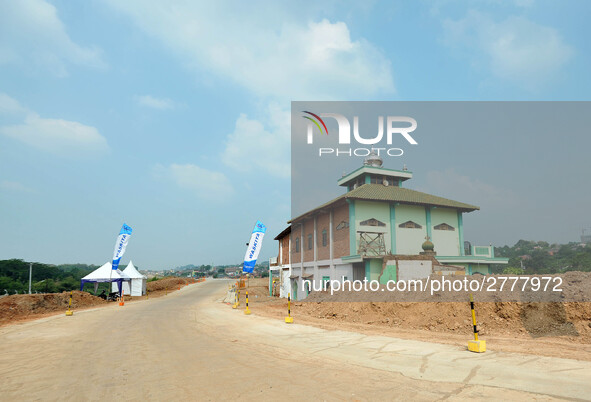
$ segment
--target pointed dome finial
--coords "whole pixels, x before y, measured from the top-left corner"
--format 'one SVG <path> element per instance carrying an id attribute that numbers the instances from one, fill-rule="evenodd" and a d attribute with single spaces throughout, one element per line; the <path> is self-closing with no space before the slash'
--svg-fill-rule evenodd
<path id="1" fill-rule="evenodd" d="M 377 167 L 381 167 L 383 163 L 383 161 L 381 157 L 376 153 L 374 149 L 372 149 L 371 153 L 366 157 L 364 161 L 364 165 L 368 166 Z"/>

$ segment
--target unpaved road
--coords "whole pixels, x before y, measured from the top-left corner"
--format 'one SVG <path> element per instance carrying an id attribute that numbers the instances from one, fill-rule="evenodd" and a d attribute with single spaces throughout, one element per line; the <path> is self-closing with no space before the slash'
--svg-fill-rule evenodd
<path id="1" fill-rule="evenodd" d="M 405 399 L 425 400 L 478 398 L 523 400 L 586 399 L 591 398 L 591 362 L 503 353 L 474 354 L 453 346 L 327 330 L 283 322 L 253 315 L 247 316 L 219 302 L 227 287 L 225 282 L 216 280 L 189 286 L 162 298 L 77 312 L 71 318 L 62 315 L 0 328 L 0 400 L 225 400 L 230 399 L 289 400 L 382 400 Z"/>

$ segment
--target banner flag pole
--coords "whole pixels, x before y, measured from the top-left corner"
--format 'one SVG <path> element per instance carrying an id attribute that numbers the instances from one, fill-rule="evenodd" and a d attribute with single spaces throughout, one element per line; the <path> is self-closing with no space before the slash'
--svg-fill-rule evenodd
<path id="1" fill-rule="evenodd" d="M 253 230 L 251 236 L 245 256 L 244 261 L 243 268 L 242 272 L 247 274 L 252 273 L 256 264 L 257 259 L 261 249 L 263 239 L 266 231 L 266 227 L 261 221 L 257 220 Z"/>
<path id="2" fill-rule="evenodd" d="M 132 233 L 132 228 L 125 223 L 123 225 L 120 231 L 116 242 L 113 256 L 112 267 L 109 277 L 109 294 L 112 290 L 112 272 L 118 268 L 121 258 L 125 252 L 130 237 Z M 122 282 L 119 282 L 118 288 L 120 297 L 123 298 L 122 291 Z"/>

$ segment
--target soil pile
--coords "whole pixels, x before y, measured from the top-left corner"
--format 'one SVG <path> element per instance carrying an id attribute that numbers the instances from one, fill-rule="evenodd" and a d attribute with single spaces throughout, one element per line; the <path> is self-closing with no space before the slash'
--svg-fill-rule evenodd
<path id="1" fill-rule="evenodd" d="M 0 325 L 19 320 L 63 310 L 64 312 L 67 310 L 70 296 L 70 292 L 57 293 L 14 295 L 7 296 L 0 299 Z M 107 303 L 99 297 L 94 296 L 87 292 L 72 291 L 72 309 L 77 309 L 90 307 Z"/>
<path id="2" fill-rule="evenodd" d="M 240 288 L 240 297 L 239 297 L 241 305 L 245 306 L 246 293 L 248 290 L 249 298 L 249 303 L 258 302 L 274 302 L 278 299 L 269 296 L 268 278 L 253 278 L 244 280 L 243 285 L 245 286 Z M 238 283 L 237 279 L 227 279 L 228 286 L 228 290 L 233 289 L 237 289 Z M 234 295 L 230 298 L 225 298 L 226 303 L 233 304 L 234 300 Z"/>
<path id="3" fill-rule="evenodd" d="M 365 299 L 368 295 L 360 295 L 355 292 L 340 292 L 332 296 L 327 292 L 312 292 L 305 301 L 292 302 L 292 314 L 302 318 L 308 318 L 315 324 L 346 328 L 350 326 L 376 329 L 385 334 L 402 330 L 417 330 L 441 333 L 465 335 L 470 338 L 472 331 L 471 313 L 468 294 L 464 295 L 464 302 L 436 301 L 445 296 L 433 296 L 430 302 L 412 302 L 404 301 L 404 295 L 386 292 L 391 301 L 373 301 Z M 479 294 L 475 292 L 477 324 L 481 335 L 490 335 L 514 338 L 539 338 L 560 337 L 569 342 L 591 344 L 591 302 L 545 302 L 501 301 L 485 302 L 479 301 Z M 563 275 L 563 289 L 569 289 L 570 294 L 585 294 L 588 298 L 591 290 L 591 273 L 570 272 Z M 258 297 L 258 300 L 251 297 L 251 303 L 259 304 L 254 309 L 265 315 L 282 318 L 287 314 L 287 301 L 283 299 Z M 260 289 L 268 295 L 268 281 L 255 280 L 251 285 L 251 289 Z"/>
<path id="4" fill-rule="evenodd" d="M 373 326 L 428 330 L 428 331 L 464 334 L 468 336 L 472 333 L 471 313 L 469 303 L 457 303 L 441 302 L 431 303 L 369 302 L 335 303 L 328 302 L 318 303 L 299 302 L 294 304 L 293 310 L 309 316 L 339 322 L 347 322 L 364 324 Z M 527 334 L 533 337 L 565 336 L 572 337 L 574 342 L 591 343 L 591 303 L 554 303 L 485 302 L 476 304 L 476 311 L 478 326 L 481 335 L 512 335 Z"/>
<path id="5" fill-rule="evenodd" d="M 146 287 L 148 292 L 169 291 L 178 290 L 179 286 L 183 286 L 192 283 L 196 282 L 193 278 L 179 277 L 165 277 L 155 281 L 151 281 L 147 282 Z"/>
<path id="6" fill-rule="evenodd" d="M 55 293 L 24 295 L 11 295 L 0 298 L 0 325 L 37 318 L 63 311 L 65 313 L 68 307 L 70 292 L 64 292 L 62 293 Z M 177 290 L 182 286 L 196 282 L 191 278 L 166 277 L 157 281 L 147 282 L 147 289 L 150 296 L 157 297 Z M 87 292 L 73 291 L 72 304 L 72 310 L 82 309 L 94 306 L 106 304 L 107 302 L 101 298 L 93 295 Z M 144 299 L 142 297 L 138 297 L 124 296 L 125 302 Z"/>
<path id="7" fill-rule="evenodd" d="M 358 283 L 358 289 L 352 284 L 335 285 L 332 295 L 329 290 L 325 291 L 312 291 L 306 301 L 315 302 L 466 302 L 473 293 L 474 300 L 482 302 L 591 302 L 591 272 L 568 272 L 563 274 L 545 275 L 506 275 L 437 276 L 427 279 L 412 281 L 400 281 L 395 285 L 389 287 L 384 285 L 371 289 L 369 283 L 365 285 Z"/>

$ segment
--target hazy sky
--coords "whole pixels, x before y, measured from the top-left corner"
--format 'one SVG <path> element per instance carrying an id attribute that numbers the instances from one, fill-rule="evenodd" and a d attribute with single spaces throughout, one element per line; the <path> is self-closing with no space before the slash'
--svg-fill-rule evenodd
<path id="1" fill-rule="evenodd" d="M 333 117 L 324 118 L 330 135 L 322 135 L 314 128 L 312 145 L 307 143 L 307 120 L 302 117 L 302 110 L 324 113 L 338 113 L 346 116 L 351 124 L 357 116 L 360 136 L 367 139 L 377 137 L 378 116 L 402 116 L 413 117 L 418 127 L 410 134 L 417 145 L 411 145 L 399 135 L 392 136 L 392 145 L 387 145 L 385 128 L 383 140 L 374 146 L 383 150 L 394 148 L 393 155 L 404 152 L 401 157 L 383 155 L 383 167 L 401 170 L 405 164 L 414 177 L 402 183 L 404 187 L 479 206 L 482 210 L 464 214 L 464 239 L 475 245 L 511 245 L 521 238 L 562 243 L 578 240 L 582 225 L 591 221 L 588 211 L 591 204 L 591 188 L 588 177 L 590 170 L 589 151 L 591 147 L 591 102 L 496 102 L 294 102 L 292 109 L 292 215 L 297 216 L 343 193 L 345 189 L 336 183 L 341 176 L 361 166 L 363 158 L 349 156 L 342 152 L 353 149 L 360 153 L 369 152 L 371 145 L 358 144 L 352 137 L 350 145 L 338 144 L 338 127 Z M 319 155 L 319 148 L 339 149 L 341 155 L 327 154 Z"/>
<path id="2" fill-rule="evenodd" d="M 111 259 L 116 236 L 124 220 L 135 229 L 124 257 L 144 269 L 206 263 L 222 264 L 242 261 L 254 222 L 259 218 L 269 227 L 260 260 L 276 255 L 277 247 L 272 238 L 284 228 L 290 214 L 290 101 L 295 100 L 589 100 L 591 57 L 588 1 L 487 0 L 475 1 L 293 2 L 91 1 L 0 0 L 0 259 L 13 258 L 54 263 L 103 263 Z M 408 163 L 415 176 L 413 188 L 478 204 L 471 194 L 489 192 L 481 211 L 466 219 L 466 233 L 473 232 L 477 242 L 511 243 L 520 238 L 560 241 L 578 240 L 581 224 L 591 226 L 591 216 L 581 214 L 579 225 L 573 212 L 557 231 L 542 230 L 539 221 L 504 229 L 498 222 L 508 208 L 504 197 L 494 198 L 500 188 L 508 190 L 512 202 L 527 203 L 538 217 L 550 213 L 550 203 L 581 211 L 589 205 L 588 176 L 590 163 L 580 147 L 589 148 L 588 138 L 571 137 L 556 126 L 556 135 L 569 140 L 555 142 L 550 136 L 520 138 L 519 154 L 509 145 L 495 147 L 481 160 L 470 164 L 442 157 L 438 164 L 422 165 L 420 152 L 394 163 Z M 498 178 L 505 166 L 524 166 L 529 172 L 501 187 Z M 447 180 L 464 191 L 456 197 L 445 193 Z M 491 144 L 484 136 L 474 136 L 474 148 Z M 454 156 L 466 139 L 455 138 Z M 488 235 L 478 228 L 497 222 Z M 547 178 L 535 166 L 554 173 Z M 436 142 L 444 153 L 450 145 Z M 538 204 L 550 194 L 552 200 Z M 551 194 L 546 185 L 556 185 Z"/>

